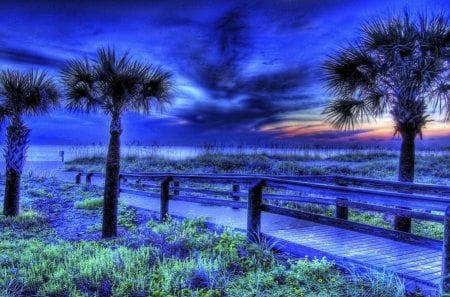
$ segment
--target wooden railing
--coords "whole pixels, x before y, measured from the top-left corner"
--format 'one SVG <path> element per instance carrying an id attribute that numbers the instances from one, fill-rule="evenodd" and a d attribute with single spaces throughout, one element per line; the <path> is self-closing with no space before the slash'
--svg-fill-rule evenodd
<path id="1" fill-rule="evenodd" d="M 167 173 L 139 174 L 123 173 L 121 177 L 122 183 L 121 192 L 151 197 L 160 198 L 160 216 L 163 221 L 170 212 L 170 201 L 183 201 L 236 208 L 247 208 L 247 238 L 253 241 L 261 237 L 261 211 L 320 223 L 370 234 L 395 240 L 403 241 L 443 251 L 442 264 L 442 292 L 450 294 L 450 187 L 425 184 L 408 183 L 342 176 L 276 176 L 219 174 L 185 174 Z M 444 224 L 444 237 L 443 241 L 405 232 L 360 223 L 349 219 L 349 209 L 353 209 L 381 213 Z M 308 211 L 307 206 L 316 205 L 321 209 L 334 208 L 334 216 L 328 216 L 321 213 Z M 93 176 L 104 177 L 101 173 L 79 173 L 76 177 L 76 182 L 80 183 L 83 175 L 89 184 Z"/>

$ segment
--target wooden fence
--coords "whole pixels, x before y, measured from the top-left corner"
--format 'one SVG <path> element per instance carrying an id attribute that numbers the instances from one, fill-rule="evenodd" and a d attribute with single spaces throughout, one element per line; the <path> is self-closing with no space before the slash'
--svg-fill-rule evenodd
<path id="1" fill-rule="evenodd" d="M 272 176 L 227 174 L 223 175 L 201 174 L 175 174 L 167 173 L 139 174 L 123 173 L 121 177 L 121 192 L 151 197 L 160 199 L 160 217 L 163 221 L 170 212 L 170 201 L 184 201 L 210 205 L 231 207 L 236 209 L 247 208 L 247 236 L 250 241 L 261 237 L 261 212 L 267 212 L 352 230 L 400 241 L 405 241 L 418 245 L 443 251 L 442 260 L 442 294 L 450 294 L 450 187 L 425 184 L 420 184 L 341 176 Z M 401 231 L 363 224 L 352 220 L 348 210 L 362 210 L 424 221 L 430 221 L 444 224 L 444 237 L 443 241 Z M 90 183 L 93 176 L 104 177 L 99 173 L 79 173 L 76 177 L 76 182 L 80 183 L 84 174 L 86 183 Z M 334 216 L 329 216 L 319 212 L 308 211 L 312 204 L 320 210 L 334 209 Z"/>

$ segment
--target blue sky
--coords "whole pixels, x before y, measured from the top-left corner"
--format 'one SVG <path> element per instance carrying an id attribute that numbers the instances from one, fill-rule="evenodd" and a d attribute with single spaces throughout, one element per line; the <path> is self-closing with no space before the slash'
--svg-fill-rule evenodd
<path id="1" fill-rule="evenodd" d="M 207 142 L 230 143 L 269 143 L 274 142 L 298 144 L 315 143 L 330 144 L 391 143 L 393 130 L 389 118 L 363 126 L 354 131 L 337 131 L 327 125 L 320 114 L 325 102 L 331 98 L 320 81 L 320 65 L 333 51 L 358 37 L 358 28 L 365 21 L 377 16 L 401 13 L 405 8 L 413 12 L 450 12 L 450 1 L 433 0 L 429 1 L 356 1 L 346 0 L 212 1 L 0 1 L 0 61 L 2 69 L 11 68 L 26 70 L 31 68 L 47 70 L 51 74 L 57 75 L 59 67 L 69 59 L 94 56 L 97 47 L 112 46 L 119 52 L 129 51 L 134 58 L 163 67 L 173 73 L 177 88 L 175 102 L 164 112 L 146 116 L 127 114 L 124 119 L 124 142 L 138 141 L 142 143 L 178 144 L 182 145 Z M 108 138 L 108 118 L 100 114 L 76 114 L 65 112 L 62 108 L 47 116 L 26 119 L 32 131 L 32 144 L 59 144 L 106 143 Z M 437 117 L 425 132 L 425 139 L 422 143 L 428 145 L 445 145 L 449 139 L 450 126 Z"/>

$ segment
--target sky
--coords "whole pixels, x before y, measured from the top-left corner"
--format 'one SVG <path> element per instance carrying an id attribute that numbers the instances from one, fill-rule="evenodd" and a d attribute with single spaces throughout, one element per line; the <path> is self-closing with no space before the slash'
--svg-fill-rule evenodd
<path id="1" fill-rule="evenodd" d="M 366 21 L 376 17 L 402 13 L 405 8 L 412 12 L 450 12 L 450 0 L 395 0 L 363 1 L 359 0 L 187 1 L 87 1 L 83 0 L 27 1 L 0 1 L 0 69 L 43 70 L 57 77 L 61 66 L 69 60 L 86 57 L 94 59 L 97 48 L 104 46 L 113 47 L 119 53 L 129 52 L 132 57 L 148 64 L 157 65 L 173 74 L 176 89 L 173 103 L 163 112 L 155 111 L 150 117 L 128 112 L 124 117 L 123 143 L 174 145 L 187 145 L 209 143 L 266 145 L 274 143 L 298 145 L 398 145 L 401 141 L 393 136 L 392 120 L 388 117 L 357 127 L 351 131 L 338 131 L 328 124 L 321 113 L 327 101 L 333 98 L 325 88 L 321 78 L 321 65 L 333 52 L 358 38 L 360 26 Z M 31 129 L 31 144 L 107 144 L 109 120 L 104 114 L 83 114 L 64 111 L 64 101 L 60 108 L 45 116 L 27 118 L 26 122 Z M 424 139 L 417 142 L 420 147 L 450 146 L 450 125 L 437 114 L 424 130 Z"/>

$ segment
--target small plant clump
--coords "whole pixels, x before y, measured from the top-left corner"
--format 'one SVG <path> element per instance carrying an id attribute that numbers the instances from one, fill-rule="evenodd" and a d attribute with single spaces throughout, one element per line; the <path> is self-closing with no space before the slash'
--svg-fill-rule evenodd
<path id="1" fill-rule="evenodd" d="M 89 198 L 84 200 L 75 202 L 74 207 L 77 209 L 95 210 L 101 208 L 103 204 L 103 199 L 101 198 Z"/>

